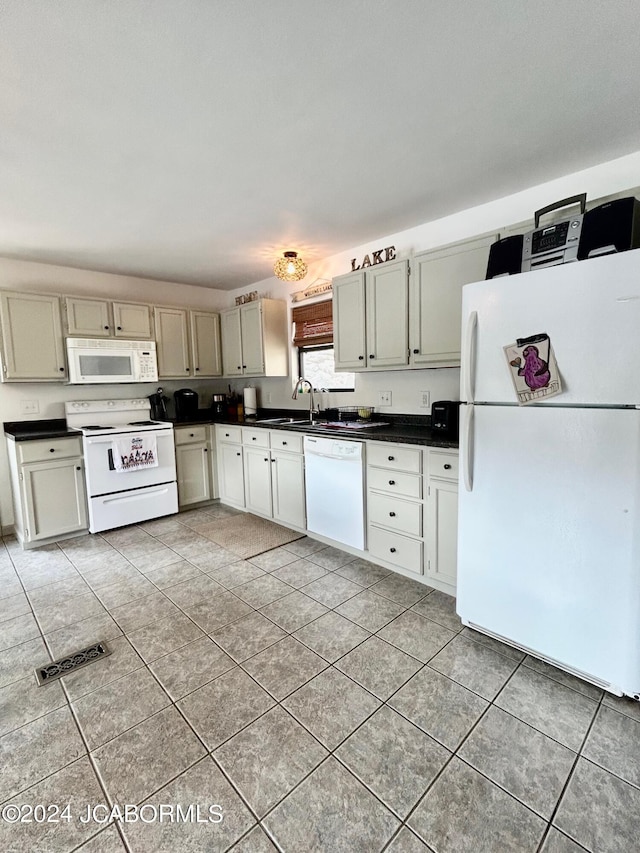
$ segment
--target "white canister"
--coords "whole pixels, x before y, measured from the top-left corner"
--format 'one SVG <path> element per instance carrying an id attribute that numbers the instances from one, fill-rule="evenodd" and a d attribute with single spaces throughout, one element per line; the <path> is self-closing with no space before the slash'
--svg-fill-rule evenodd
<path id="1" fill-rule="evenodd" d="M 243 388 L 244 417 L 257 415 L 257 393 L 256 388 L 251 386 Z"/>

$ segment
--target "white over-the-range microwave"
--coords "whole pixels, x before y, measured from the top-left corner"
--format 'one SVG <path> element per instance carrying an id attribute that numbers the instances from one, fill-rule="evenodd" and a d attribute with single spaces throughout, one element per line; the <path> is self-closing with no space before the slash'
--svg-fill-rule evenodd
<path id="1" fill-rule="evenodd" d="M 66 338 L 69 384 L 80 384 L 154 382 L 158 380 L 156 345 L 154 341 L 140 341 L 126 340 Z"/>

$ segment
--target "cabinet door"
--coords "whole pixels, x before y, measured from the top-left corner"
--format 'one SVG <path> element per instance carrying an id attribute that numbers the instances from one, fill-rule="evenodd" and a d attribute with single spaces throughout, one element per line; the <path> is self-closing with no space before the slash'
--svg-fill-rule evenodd
<path id="1" fill-rule="evenodd" d="M 209 500 L 211 496 L 208 450 L 206 443 L 176 446 L 176 461 L 178 492 L 178 501 L 180 507 Z"/>
<path id="2" fill-rule="evenodd" d="M 2 333 L 3 363 L 3 380 L 64 380 L 67 375 L 60 312 L 59 297 L 34 294 L 24 294 L 4 291 L 0 295 L 0 318 Z"/>
<path id="3" fill-rule="evenodd" d="M 21 474 L 25 515 L 25 538 L 29 541 L 34 541 L 77 531 L 87 528 L 87 520 L 84 475 L 81 458 L 73 458 L 22 465 Z"/>
<path id="4" fill-rule="evenodd" d="M 267 516 L 272 517 L 271 472 L 272 464 L 269 450 L 257 448 L 245 448 L 244 455 L 244 469 L 245 503 L 246 508 Z"/>
<path id="5" fill-rule="evenodd" d="M 366 360 L 369 368 L 403 365 L 408 364 L 408 261 L 399 261 L 366 270 L 366 339 L 367 343 Z"/>
<path id="6" fill-rule="evenodd" d="M 333 317 L 335 370 L 362 370 L 366 368 L 365 313 L 365 280 L 364 273 L 360 271 L 333 279 Z"/>
<path id="7" fill-rule="evenodd" d="M 469 283 L 485 279 L 490 245 L 498 238 L 497 234 L 456 244 L 439 250 L 416 254 L 412 262 L 410 290 L 410 339 L 411 359 L 413 364 L 454 365 L 460 364 L 462 287 Z"/>
<path id="8" fill-rule="evenodd" d="M 306 527 L 305 504 L 304 460 L 302 454 L 296 454 L 276 451 L 272 451 L 271 456 L 273 461 L 271 465 L 272 475 L 273 517 L 277 521 L 303 529 Z"/>
<path id="9" fill-rule="evenodd" d="M 220 344 L 220 318 L 218 314 L 201 312 L 190 312 L 192 353 L 193 375 L 199 378 L 206 378 L 220 376 L 222 372 Z"/>
<path id="10" fill-rule="evenodd" d="M 242 448 L 238 445 L 220 443 L 217 455 L 218 463 L 218 482 L 221 501 L 241 507 L 245 506 Z"/>
<path id="11" fill-rule="evenodd" d="M 108 301 L 66 297 L 65 304 L 68 334 L 73 337 L 109 337 L 113 332 Z"/>
<path id="12" fill-rule="evenodd" d="M 149 305 L 136 304 L 113 302 L 114 333 L 116 337 L 150 340 L 152 339 L 151 317 Z"/>
<path id="13" fill-rule="evenodd" d="M 234 309 L 230 311 L 224 312 L 220 315 L 221 327 L 221 343 L 222 355 L 223 375 L 227 376 L 242 375 L 242 349 L 241 338 L 240 309 Z"/>
<path id="14" fill-rule="evenodd" d="M 263 342 L 262 311 L 259 301 L 241 307 L 240 312 L 242 351 L 242 366 L 244 375 L 263 375 L 265 371 Z"/>
<path id="15" fill-rule="evenodd" d="M 154 308 L 159 378 L 183 378 L 190 375 L 190 365 L 188 345 L 187 312 L 181 309 L 165 308 Z"/>
<path id="16" fill-rule="evenodd" d="M 438 480 L 434 478 L 429 480 L 427 507 L 427 551 L 428 555 L 427 578 L 438 580 L 455 587 L 457 572 L 457 530 L 458 508 L 458 487 L 457 483 Z"/>

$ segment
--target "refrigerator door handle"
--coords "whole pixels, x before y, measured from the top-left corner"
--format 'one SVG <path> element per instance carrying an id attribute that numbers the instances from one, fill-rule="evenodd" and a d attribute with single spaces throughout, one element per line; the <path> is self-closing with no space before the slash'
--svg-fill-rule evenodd
<path id="1" fill-rule="evenodd" d="M 470 493 L 473 489 L 473 474 L 472 470 L 473 460 L 473 446 L 474 406 L 468 405 L 462 408 L 465 408 L 464 426 L 463 447 L 464 455 L 463 462 L 464 482 L 466 491 Z"/>
<path id="2" fill-rule="evenodd" d="M 478 318 L 477 311 L 473 311 L 468 315 L 465 342 L 464 383 L 466 403 L 474 403 L 474 388 L 473 375 L 475 371 L 475 363 L 477 328 Z"/>

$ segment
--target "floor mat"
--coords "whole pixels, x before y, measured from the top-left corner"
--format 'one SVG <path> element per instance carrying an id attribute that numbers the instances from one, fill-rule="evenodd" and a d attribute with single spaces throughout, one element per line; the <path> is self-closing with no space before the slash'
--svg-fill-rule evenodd
<path id="1" fill-rule="evenodd" d="M 251 514 L 242 514 L 221 520 L 216 524 L 215 531 L 207 532 L 207 537 L 217 544 L 245 559 L 304 537 L 303 534 Z"/>

